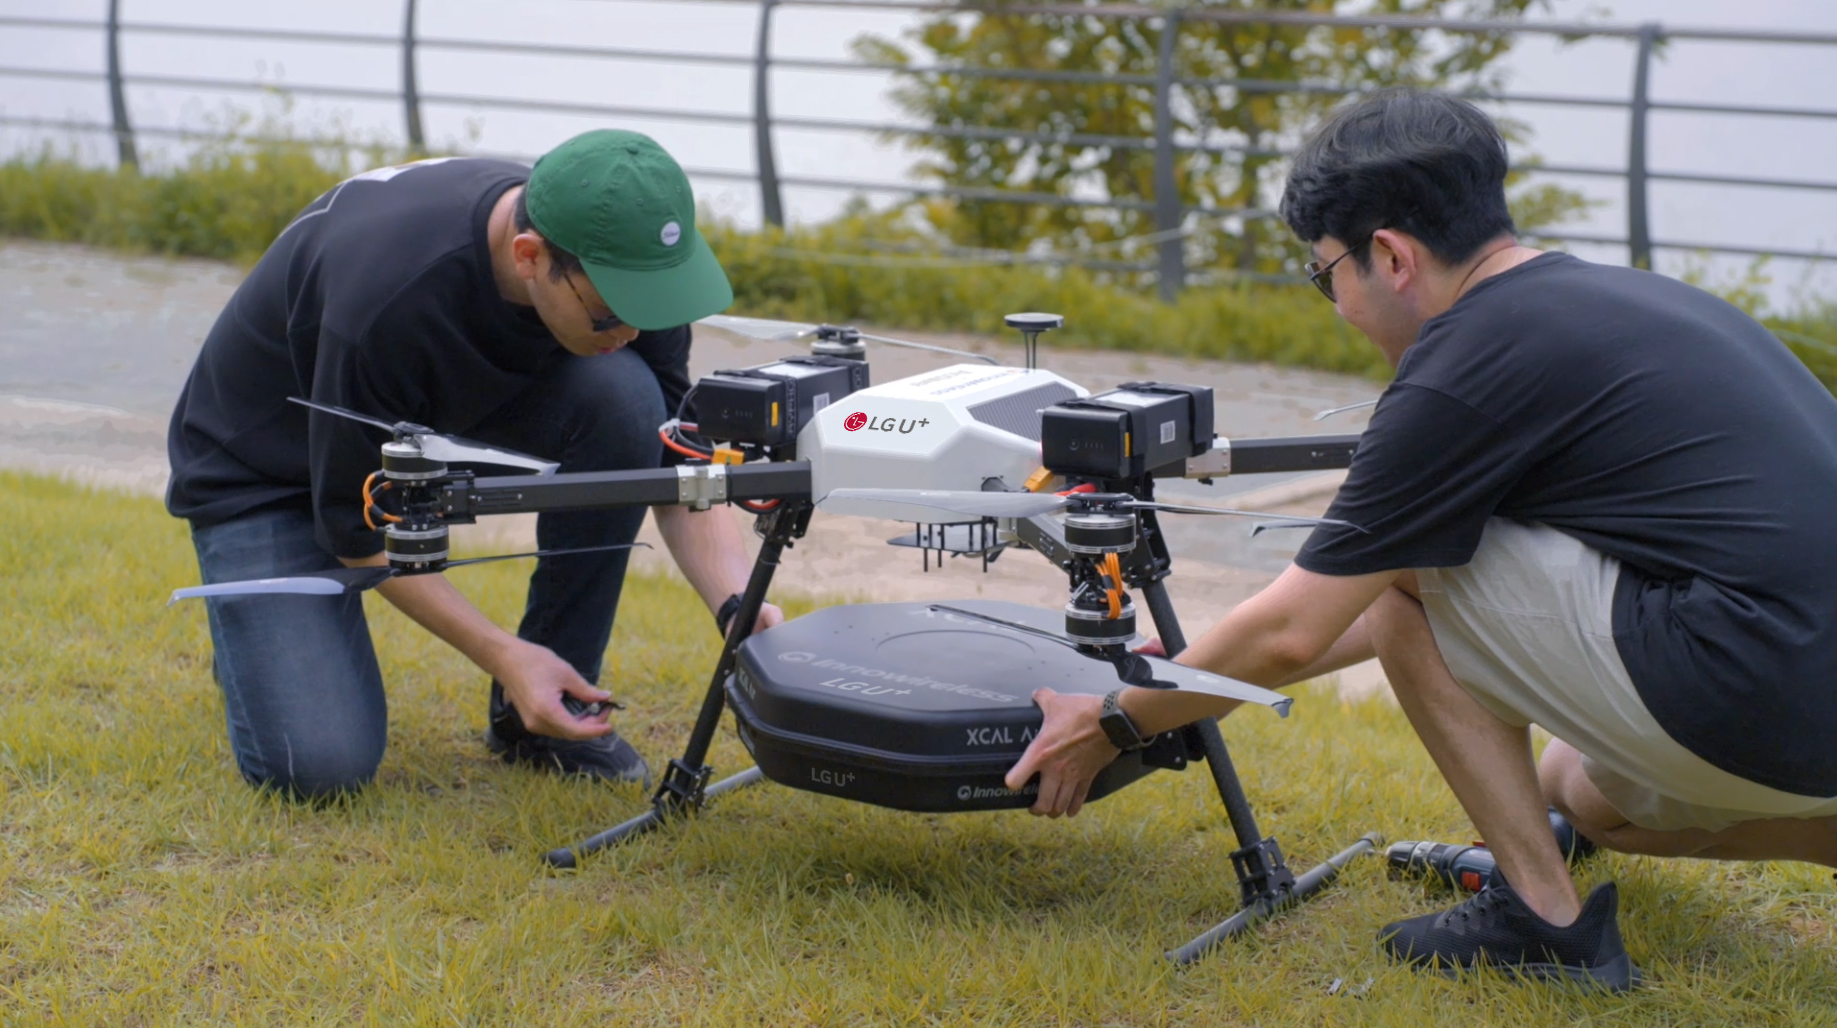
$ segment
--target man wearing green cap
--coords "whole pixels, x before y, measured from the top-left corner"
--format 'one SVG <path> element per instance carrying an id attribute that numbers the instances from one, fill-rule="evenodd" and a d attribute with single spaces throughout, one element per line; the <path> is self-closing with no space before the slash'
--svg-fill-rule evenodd
<path id="1" fill-rule="evenodd" d="M 291 395 L 548 457 L 570 472 L 655 467 L 667 458 L 656 431 L 688 391 L 689 323 L 732 304 L 730 283 L 695 225 L 693 197 L 683 170 L 653 140 L 634 132 L 594 131 L 567 141 L 530 168 L 494 159 L 439 158 L 365 172 L 316 199 L 283 231 L 235 294 L 209 334 L 175 411 L 169 433 L 169 511 L 189 520 L 204 582 L 273 577 L 383 562 L 381 535 L 366 526 L 359 492 L 379 459 L 380 430 L 286 402 Z M 358 595 L 212 597 L 208 602 L 215 677 L 222 688 L 232 749 L 247 781 L 313 799 L 360 788 L 374 776 L 387 734 L 383 683 Z M 596 685 L 626 569 L 627 550 L 539 560 L 532 575 L 524 617 L 515 636 L 491 623 L 439 575 L 395 578 L 377 591 L 493 676 L 486 744 L 506 760 L 616 781 L 648 780 L 646 763 L 603 719 L 569 711 L 611 697 Z M 657 526 L 683 573 L 719 617 L 730 616 L 751 566 L 731 512 L 658 508 Z M 540 515 L 536 534 L 543 550 L 629 544 L 643 520 L 640 509 Z M 757 627 L 775 625 L 783 615 L 768 605 Z"/>

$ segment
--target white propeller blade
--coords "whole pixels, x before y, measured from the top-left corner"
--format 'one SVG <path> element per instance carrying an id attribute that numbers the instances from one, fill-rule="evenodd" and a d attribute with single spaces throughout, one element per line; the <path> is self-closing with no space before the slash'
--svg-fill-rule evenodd
<path id="1" fill-rule="evenodd" d="M 1281 717 L 1286 717 L 1293 702 L 1292 698 L 1239 680 L 1211 674 L 1181 665 L 1165 659 L 1151 656 L 1146 658 L 1153 668 L 1155 680 L 1173 683 L 1174 691 L 1195 692 L 1272 707 Z"/>
<path id="2" fill-rule="evenodd" d="M 167 606 L 182 599 L 221 596 L 286 593 L 312 595 L 337 595 L 347 591 L 344 584 L 328 578 L 313 576 L 301 576 L 239 581 L 175 589 Z"/>
<path id="3" fill-rule="evenodd" d="M 1174 691 L 1197 692 L 1270 707 L 1286 718 L 1293 699 L 1279 693 L 1241 681 L 1191 668 L 1160 657 L 1132 654 L 1132 658 L 1148 662 L 1155 681 L 1171 684 Z M 1033 636 L 1041 637 L 1075 648 L 1078 644 L 1060 634 L 980 612 L 938 603 L 933 609 Z M 1102 662 L 1104 658 L 1093 655 L 1093 660 Z"/>
<path id="4" fill-rule="evenodd" d="M 1318 422 L 1334 415 L 1362 408 L 1375 406 L 1379 401 L 1375 399 L 1345 405 L 1321 411 L 1314 415 L 1313 421 Z"/>
<path id="5" fill-rule="evenodd" d="M 1309 527 L 1323 525 L 1342 527 L 1357 527 L 1344 520 L 1229 508 L 1162 503 L 1157 501 L 1150 503 L 1136 503 L 1127 505 L 1140 509 L 1151 509 L 1176 513 L 1238 516 L 1269 521 L 1273 524 L 1257 526 L 1253 534 L 1267 528 Z"/>
<path id="6" fill-rule="evenodd" d="M 1063 508 L 1072 501 L 1051 493 L 993 492 L 856 488 L 838 488 L 829 492 L 818 504 L 834 499 L 917 505 L 973 517 L 1008 518 L 1026 518 Z"/>
<path id="7" fill-rule="evenodd" d="M 536 471 L 540 475 L 551 475 L 557 471 L 560 464 L 507 449 L 474 442 L 456 437 L 431 434 L 413 436 L 425 457 L 446 463 L 483 463 L 525 468 Z"/>
<path id="8" fill-rule="evenodd" d="M 715 314 L 699 319 L 697 323 L 769 342 L 795 342 L 815 334 L 818 326 L 783 321 Z"/>
<path id="9" fill-rule="evenodd" d="M 291 402 L 317 410 L 375 426 L 390 432 L 400 439 L 405 438 L 418 446 L 426 458 L 447 463 L 483 463 L 524 468 L 536 471 L 540 475 L 550 475 L 558 470 L 559 464 L 515 451 L 432 431 L 424 426 L 406 422 L 392 424 L 348 409 L 289 396 Z"/>
<path id="10" fill-rule="evenodd" d="M 790 343 L 809 338 L 818 332 L 819 326 L 802 323 L 716 314 L 699 319 L 697 323 L 765 341 Z M 1000 364 L 997 360 L 987 355 L 941 346 L 858 332 L 859 339 L 895 346 L 963 357 L 995 365 Z"/>

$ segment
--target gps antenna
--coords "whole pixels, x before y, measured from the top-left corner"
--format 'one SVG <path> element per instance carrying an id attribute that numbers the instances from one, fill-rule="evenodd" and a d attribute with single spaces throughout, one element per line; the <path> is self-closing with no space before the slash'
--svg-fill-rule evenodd
<path id="1" fill-rule="evenodd" d="M 1023 336 L 1025 355 L 1025 365 L 1029 370 L 1038 367 L 1037 355 L 1038 339 L 1040 334 L 1063 326 L 1064 320 L 1063 316 L 1049 313 L 1025 312 L 1006 315 L 1004 320 L 1007 325 L 1020 331 Z"/>

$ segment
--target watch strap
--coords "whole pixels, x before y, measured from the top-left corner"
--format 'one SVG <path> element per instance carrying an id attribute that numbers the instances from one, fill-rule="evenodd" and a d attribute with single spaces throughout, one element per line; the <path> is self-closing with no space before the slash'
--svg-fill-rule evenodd
<path id="1" fill-rule="evenodd" d="M 714 615 L 718 630 L 725 636 L 728 632 L 730 624 L 742 604 L 742 594 L 734 593 L 724 600 Z"/>
<path id="2" fill-rule="evenodd" d="M 1104 696 L 1099 723 L 1109 741 L 1121 751 L 1132 752 L 1144 748 L 1148 743 L 1120 705 L 1120 699 L 1123 689 L 1117 688 Z"/>

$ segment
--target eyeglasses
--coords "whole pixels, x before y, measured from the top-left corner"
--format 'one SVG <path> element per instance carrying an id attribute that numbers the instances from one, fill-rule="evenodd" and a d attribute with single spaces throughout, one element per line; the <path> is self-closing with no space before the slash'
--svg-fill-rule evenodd
<path id="1" fill-rule="evenodd" d="M 1308 274 L 1310 280 L 1330 302 L 1336 302 L 1332 281 L 1333 267 L 1359 249 L 1368 245 L 1373 239 L 1368 236 L 1365 240 L 1349 248 L 1340 255 L 1324 265 L 1320 261 L 1308 262 L 1303 268 Z"/>
<path id="2" fill-rule="evenodd" d="M 609 311 L 607 315 L 600 317 L 593 317 L 591 310 L 573 282 L 571 276 L 563 276 L 567 282 L 589 317 L 591 330 L 596 333 L 603 333 L 624 327 L 626 323 L 615 314 Z"/>

